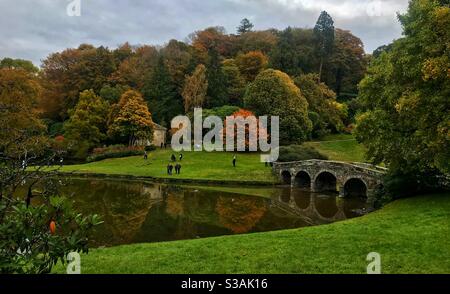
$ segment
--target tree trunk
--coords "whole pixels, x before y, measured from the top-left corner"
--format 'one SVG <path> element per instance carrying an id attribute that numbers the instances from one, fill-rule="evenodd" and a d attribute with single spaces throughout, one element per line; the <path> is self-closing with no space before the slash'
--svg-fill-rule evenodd
<path id="1" fill-rule="evenodd" d="M 319 76 L 319 84 L 321 81 L 322 72 L 323 66 L 323 58 L 322 56 L 320 61 Z"/>

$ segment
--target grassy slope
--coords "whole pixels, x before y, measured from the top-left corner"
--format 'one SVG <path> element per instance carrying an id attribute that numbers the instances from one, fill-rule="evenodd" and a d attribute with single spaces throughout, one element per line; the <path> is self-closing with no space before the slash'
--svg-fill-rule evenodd
<path id="1" fill-rule="evenodd" d="M 167 176 L 167 165 L 173 152 L 168 149 L 166 150 L 159 150 L 149 153 L 149 157 L 148 161 L 144 161 L 142 157 L 133 157 L 114 159 L 108 159 L 103 161 L 80 165 L 65 166 L 61 171 L 73 171 L 85 173 L 98 173 L 143 176 L 147 176 L 161 178 L 195 179 L 206 180 L 228 181 L 230 180 L 248 182 L 267 182 L 271 183 L 275 181 L 271 173 L 271 169 L 266 167 L 261 163 L 259 154 L 253 153 L 249 153 L 237 154 L 237 167 L 233 168 L 232 163 L 233 153 L 217 152 L 183 152 L 184 157 L 182 163 L 182 171 L 181 175 Z"/>
<path id="2" fill-rule="evenodd" d="M 388 205 L 383 209 L 363 217 L 333 224 L 293 230 L 172 242 L 133 245 L 93 250 L 88 256 L 82 256 L 82 273 L 89 273 L 365 273 L 367 264 L 366 257 L 369 252 L 381 253 L 382 273 L 450 273 L 450 195 L 443 195 L 425 196 L 397 201 Z M 60 266 L 55 272 L 65 272 Z"/>
<path id="3" fill-rule="evenodd" d="M 320 152 L 328 156 L 330 160 L 344 161 L 351 162 L 365 162 L 364 156 L 365 152 L 364 147 L 357 142 L 352 135 L 338 134 L 340 135 L 330 135 L 319 141 L 308 142 L 304 144 L 306 145 L 311 146 Z"/>
<path id="4" fill-rule="evenodd" d="M 217 181 L 230 181 L 261 183 L 272 183 L 276 181 L 272 175 L 270 168 L 265 168 L 261 162 L 259 154 L 255 153 L 239 153 L 237 156 L 238 160 L 236 169 L 232 167 L 232 161 L 233 153 L 219 152 L 184 152 L 183 166 L 181 175 L 168 176 L 166 170 L 167 165 L 173 152 L 170 150 L 159 150 L 149 153 L 149 161 L 144 161 L 142 157 L 132 157 L 106 160 L 87 164 L 66 166 L 61 170 L 66 172 L 97 173 L 115 175 L 125 175 L 160 178 L 189 179 Z M 356 142 L 351 135 L 332 135 L 327 137 L 322 141 L 304 143 L 307 145 L 312 146 L 327 156 L 332 160 L 349 161 L 364 161 L 364 148 Z"/>

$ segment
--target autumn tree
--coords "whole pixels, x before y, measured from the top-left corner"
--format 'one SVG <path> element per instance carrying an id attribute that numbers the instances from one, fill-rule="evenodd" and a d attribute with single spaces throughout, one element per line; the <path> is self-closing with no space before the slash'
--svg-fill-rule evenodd
<path id="1" fill-rule="evenodd" d="M 238 26 L 237 30 L 237 33 L 242 35 L 243 34 L 250 32 L 253 28 L 254 26 L 250 21 L 249 19 L 245 18 L 241 21 L 239 28 Z"/>
<path id="2" fill-rule="evenodd" d="M 254 144 L 253 146 L 257 147 L 260 138 L 266 141 L 269 139 L 268 130 L 260 127 L 258 117 L 255 121 L 257 128 L 251 129 L 249 124 L 245 124 L 244 135 L 243 133 L 244 139 L 244 144 L 246 151 L 251 151 L 250 148 L 251 145 Z M 253 112 L 245 109 L 240 109 L 229 115 L 226 117 L 242 118 L 245 120 L 250 117 L 256 117 Z M 239 136 L 243 135 L 238 133 L 240 132 L 235 125 L 234 127 L 234 134 L 233 134 L 235 146 L 237 149 Z M 223 137 L 223 142 L 226 142 L 227 138 L 227 122 L 225 116 L 225 122 L 224 127 L 222 131 Z M 250 139 L 250 131 L 256 131 L 255 137 L 256 141 L 251 144 Z"/>
<path id="3" fill-rule="evenodd" d="M 12 157 L 21 156 L 37 156 L 42 152 L 42 147 L 46 144 L 47 140 L 44 135 L 45 130 L 45 126 L 38 116 L 37 108 L 39 99 L 42 94 L 42 90 L 34 74 L 28 72 L 23 69 L 0 68 L 0 151 L 5 154 Z M 14 142 L 22 142 L 18 145 Z"/>
<path id="4" fill-rule="evenodd" d="M 138 91 L 130 90 L 123 94 L 117 105 L 111 110 L 115 115 L 110 120 L 110 124 L 108 132 L 109 136 L 115 136 L 127 140 L 129 145 L 132 146 L 139 142 L 140 140 L 151 141 L 153 134 L 153 123 L 151 114 L 142 96 Z"/>
<path id="5" fill-rule="evenodd" d="M 263 31 L 251 31 L 239 36 L 235 43 L 235 47 L 234 52 L 241 52 L 260 51 L 267 55 L 272 51 L 278 42 L 278 38 L 274 30 L 267 30 Z"/>
<path id="6" fill-rule="evenodd" d="M 42 79 L 45 90 L 43 105 L 45 116 L 57 120 L 65 120 L 68 116 L 68 111 L 73 108 L 77 104 L 80 92 L 91 89 L 98 93 L 107 82 L 111 74 L 115 71 L 116 67 L 113 56 L 110 50 L 102 46 L 97 48 L 91 45 L 82 44 L 76 49 L 67 49 L 60 53 L 54 53 L 44 60 L 42 66 Z"/>
<path id="7" fill-rule="evenodd" d="M 93 90 L 86 90 L 79 94 L 81 95 L 76 106 L 73 110 L 69 111 L 70 118 L 64 125 L 66 139 L 73 142 L 73 148 L 76 152 L 75 157 L 80 158 L 85 158 L 90 150 L 106 139 L 106 122 L 109 104 L 100 97 L 95 94 Z"/>
<path id="8" fill-rule="evenodd" d="M 258 116 L 266 115 L 273 116 L 279 116 L 280 122 L 280 140 L 281 144 L 299 143 L 309 138 L 312 127 L 312 123 L 308 117 L 308 103 L 302 93 L 287 74 L 277 70 L 268 69 L 262 72 L 256 77 L 255 81 L 248 86 L 244 100 L 244 104 L 246 108 L 252 111 Z"/>
<path id="9" fill-rule="evenodd" d="M 412 0 L 409 5 L 407 13 L 399 17 L 405 37 L 394 42 L 389 50 L 381 53 L 379 57 L 373 60 L 365 77 L 360 84 L 360 102 L 367 111 L 359 116 L 356 132 L 358 138 L 367 148 L 367 156 L 374 163 L 385 163 L 393 174 L 402 175 L 411 179 L 409 186 L 403 184 L 399 194 L 404 187 L 416 187 L 420 182 L 422 187 L 432 179 L 431 175 L 438 173 L 450 173 L 449 157 L 450 95 L 450 49 L 448 45 L 450 41 L 450 7 L 441 1 Z"/>
<path id="10" fill-rule="evenodd" d="M 233 44 L 232 37 L 226 34 L 225 28 L 221 27 L 210 27 L 200 31 L 198 31 L 190 35 L 189 37 L 193 47 L 201 53 L 202 53 L 204 58 L 204 63 L 208 57 L 209 52 L 213 49 L 221 56 L 227 57 L 231 56 Z"/>
<path id="11" fill-rule="evenodd" d="M 317 53 L 320 58 L 319 75 L 319 80 L 321 79 L 324 60 L 332 52 L 335 38 L 335 33 L 334 22 L 330 15 L 326 11 L 322 11 L 320 15 L 314 28 L 314 34 L 316 38 Z"/>
<path id="12" fill-rule="evenodd" d="M 245 54 L 241 54 L 236 57 L 236 63 L 238 67 L 243 78 L 248 82 L 252 82 L 260 72 L 266 68 L 268 64 L 268 58 L 260 51 L 253 51 Z"/>
<path id="13" fill-rule="evenodd" d="M 136 48 L 131 56 L 118 65 L 117 70 L 109 76 L 109 81 L 116 84 L 126 85 L 138 91 L 141 91 L 146 81 L 151 78 L 152 72 L 158 61 L 159 56 L 156 47 L 146 45 Z"/>
<path id="14" fill-rule="evenodd" d="M 194 72 L 191 76 L 186 76 L 185 83 L 182 95 L 184 100 L 184 104 L 185 112 L 187 113 L 191 111 L 196 107 L 202 107 L 205 101 L 207 93 L 208 86 L 208 82 L 206 78 L 206 67 L 201 64 L 197 66 Z"/>

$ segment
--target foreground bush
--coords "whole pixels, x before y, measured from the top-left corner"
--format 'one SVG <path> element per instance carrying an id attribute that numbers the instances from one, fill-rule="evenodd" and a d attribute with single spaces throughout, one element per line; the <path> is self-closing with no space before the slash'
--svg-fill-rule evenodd
<path id="1" fill-rule="evenodd" d="M 92 162 L 99 161 L 110 158 L 119 158 L 133 156 L 144 155 L 144 147 L 140 146 L 130 146 L 118 145 L 114 145 L 103 148 L 98 148 L 94 149 L 92 154 L 87 158 L 87 162 Z"/>
<path id="2" fill-rule="evenodd" d="M 301 145 L 290 145 L 288 146 L 284 146 L 280 147 L 280 153 L 279 157 L 278 162 L 288 162 L 306 160 L 315 159 L 324 160 L 328 160 L 328 157 L 319 152 L 313 148 Z"/>

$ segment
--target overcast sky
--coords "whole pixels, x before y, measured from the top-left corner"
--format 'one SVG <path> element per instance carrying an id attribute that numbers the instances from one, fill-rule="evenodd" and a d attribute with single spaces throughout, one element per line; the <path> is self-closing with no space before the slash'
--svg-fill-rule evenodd
<path id="1" fill-rule="evenodd" d="M 81 4 L 81 16 L 68 16 L 66 7 L 74 0 L 0 0 L 0 58 L 7 57 L 30 59 L 37 65 L 52 52 L 61 51 L 69 47 L 76 47 L 82 43 L 90 43 L 97 46 L 104 45 L 113 48 L 127 41 L 133 44 L 146 44 L 161 45 L 172 39 L 184 40 L 191 32 L 211 26 L 224 26 L 229 33 L 234 33 L 241 19 L 247 17 L 254 23 L 255 29 L 284 28 L 288 26 L 299 27 L 313 27 L 321 11 L 325 10 L 329 12 L 335 21 L 335 27 L 350 30 L 364 41 L 366 52 L 371 52 L 379 46 L 388 43 L 401 36 L 401 28 L 397 20 L 396 12 L 405 12 L 409 0 L 113 0 L 79 0 Z"/>

